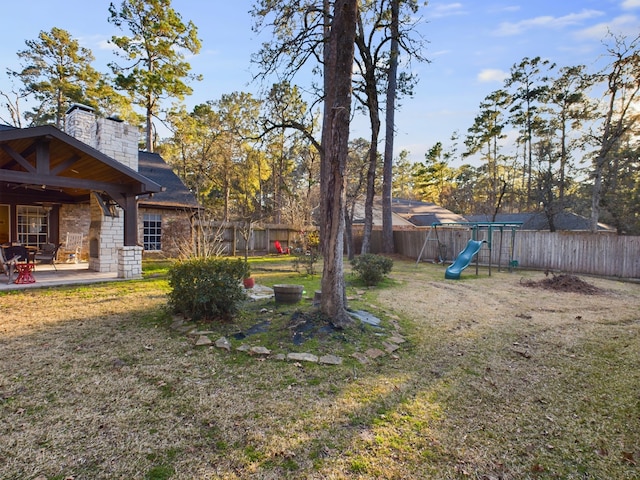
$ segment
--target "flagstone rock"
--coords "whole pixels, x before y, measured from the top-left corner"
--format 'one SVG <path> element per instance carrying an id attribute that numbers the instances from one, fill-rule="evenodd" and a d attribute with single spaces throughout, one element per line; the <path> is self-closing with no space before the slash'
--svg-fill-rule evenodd
<path id="1" fill-rule="evenodd" d="M 187 334 L 191 331 L 195 329 L 196 328 L 192 325 L 182 325 L 175 329 L 180 333 Z"/>
<path id="2" fill-rule="evenodd" d="M 211 331 L 199 331 L 194 329 L 188 332 L 187 331 L 187 335 L 192 336 L 203 336 L 212 335 L 216 333 L 217 332 Z"/>
<path id="3" fill-rule="evenodd" d="M 250 346 L 246 344 L 243 344 L 236 348 L 236 350 L 241 352 L 245 352 L 249 351 L 251 347 Z"/>
<path id="4" fill-rule="evenodd" d="M 333 355 L 327 354 L 329 355 L 325 355 L 321 356 L 318 360 L 318 363 L 322 364 L 333 365 L 341 365 L 343 361 L 341 357 Z"/>
<path id="5" fill-rule="evenodd" d="M 387 354 L 383 351 L 379 349 L 375 348 L 371 348 L 371 349 L 366 350 L 365 354 L 371 359 L 375 359 L 383 356 Z"/>
<path id="6" fill-rule="evenodd" d="M 265 347 L 261 346 L 255 346 L 250 348 L 249 352 L 250 354 L 259 355 L 270 355 L 271 351 Z"/>
<path id="7" fill-rule="evenodd" d="M 360 352 L 356 352 L 351 355 L 351 357 L 352 357 L 359 361 L 361 364 L 366 365 L 370 363 L 370 361 L 368 357 L 362 353 Z"/>
<path id="8" fill-rule="evenodd" d="M 212 344 L 213 342 L 206 336 L 200 336 L 196 341 L 195 345 L 198 346 L 207 346 Z"/>
<path id="9" fill-rule="evenodd" d="M 388 341 L 397 344 L 401 344 L 406 342 L 406 340 L 400 336 L 396 334 L 388 338 Z"/>
<path id="10" fill-rule="evenodd" d="M 308 353 L 304 353 L 292 352 L 287 355 L 287 359 L 289 360 L 298 361 L 305 361 L 315 363 L 319 362 L 318 361 L 318 357 L 315 355 Z"/>
<path id="11" fill-rule="evenodd" d="M 398 344 L 389 342 L 383 342 L 383 344 L 387 353 L 391 353 L 399 349 L 400 348 Z"/>
<path id="12" fill-rule="evenodd" d="M 231 345 L 229 341 L 225 337 L 221 337 L 215 342 L 215 346 L 218 348 L 223 349 L 230 351 L 231 349 Z"/>

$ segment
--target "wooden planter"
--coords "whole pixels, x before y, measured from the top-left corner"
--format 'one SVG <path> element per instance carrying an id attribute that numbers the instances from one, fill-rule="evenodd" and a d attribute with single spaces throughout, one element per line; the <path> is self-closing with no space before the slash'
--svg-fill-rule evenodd
<path id="1" fill-rule="evenodd" d="M 273 286 L 274 294 L 276 303 L 290 304 L 294 304 L 299 302 L 302 298 L 303 289 L 303 285 L 287 284 L 279 284 Z"/>

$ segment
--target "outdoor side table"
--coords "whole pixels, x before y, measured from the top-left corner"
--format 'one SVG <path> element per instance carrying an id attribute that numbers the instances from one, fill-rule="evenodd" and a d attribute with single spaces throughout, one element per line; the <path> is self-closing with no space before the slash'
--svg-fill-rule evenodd
<path id="1" fill-rule="evenodd" d="M 35 278 L 32 273 L 32 272 L 35 267 L 35 263 L 17 263 L 15 266 L 16 270 L 18 273 L 16 280 L 13 282 L 16 284 L 30 284 L 36 282 Z"/>

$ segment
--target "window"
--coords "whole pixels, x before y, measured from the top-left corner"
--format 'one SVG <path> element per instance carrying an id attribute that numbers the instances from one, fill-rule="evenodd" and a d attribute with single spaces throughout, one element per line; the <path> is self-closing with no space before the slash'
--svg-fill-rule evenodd
<path id="1" fill-rule="evenodd" d="M 143 214 L 143 239 L 144 249 L 148 251 L 161 251 L 161 215 L 157 214 Z"/>
<path id="2" fill-rule="evenodd" d="M 49 231 L 49 219 L 48 212 L 44 207 L 28 206 L 18 206 L 17 209 L 18 220 L 17 225 L 17 241 L 23 245 L 36 247 L 39 249 L 43 244 L 48 243 Z"/>

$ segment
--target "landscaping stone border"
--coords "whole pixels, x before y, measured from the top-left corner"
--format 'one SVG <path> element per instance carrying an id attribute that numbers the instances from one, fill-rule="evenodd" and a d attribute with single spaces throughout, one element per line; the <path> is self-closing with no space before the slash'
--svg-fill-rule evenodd
<path id="1" fill-rule="evenodd" d="M 303 362 L 315 363 L 325 365 L 339 365 L 343 364 L 343 358 L 335 355 L 326 355 L 318 356 L 310 352 L 299 352 L 281 353 L 273 355 L 271 350 L 262 346 L 254 346 L 244 343 L 234 349 L 235 351 L 258 357 L 284 361 Z M 398 323 L 399 318 L 391 315 L 394 331 L 382 343 L 384 350 L 372 348 L 362 352 L 356 352 L 350 355 L 363 365 L 369 364 L 373 361 L 388 355 L 395 359 L 399 358 L 395 352 L 407 341 L 401 334 Z M 211 347 L 231 352 L 233 348 L 230 341 L 225 337 L 221 337 L 214 341 L 209 336 L 216 332 L 199 330 L 196 326 L 187 322 L 179 317 L 175 317 L 170 329 L 194 338 L 194 347 Z"/>

